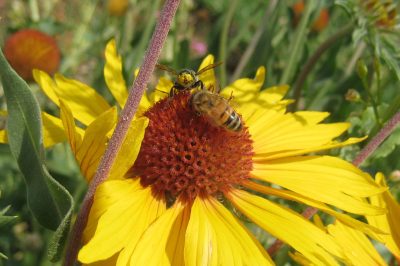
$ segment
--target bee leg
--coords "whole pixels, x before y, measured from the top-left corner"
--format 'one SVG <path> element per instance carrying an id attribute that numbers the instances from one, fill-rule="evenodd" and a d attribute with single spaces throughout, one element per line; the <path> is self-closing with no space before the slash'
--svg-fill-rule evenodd
<path id="1" fill-rule="evenodd" d="M 214 93 L 215 91 L 215 89 L 213 85 L 211 84 L 208 89 L 211 93 Z"/>
<path id="2" fill-rule="evenodd" d="M 175 86 L 172 86 L 169 93 L 169 97 L 173 97 L 176 93 L 175 92 Z"/>
<path id="3" fill-rule="evenodd" d="M 204 83 L 200 80 L 196 83 L 198 83 L 198 86 L 200 86 L 201 90 L 205 90 L 206 89 Z"/>
<path id="4" fill-rule="evenodd" d="M 234 98 L 233 94 L 233 90 L 232 89 L 230 97 L 227 99 L 228 103 Z"/>

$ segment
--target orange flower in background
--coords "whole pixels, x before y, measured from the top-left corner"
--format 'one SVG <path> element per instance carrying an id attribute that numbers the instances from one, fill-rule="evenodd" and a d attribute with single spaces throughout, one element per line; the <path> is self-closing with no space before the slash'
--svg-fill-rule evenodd
<path id="1" fill-rule="evenodd" d="M 32 69 L 39 69 L 50 74 L 52 74 L 56 72 L 60 64 L 60 51 L 54 38 L 40 31 L 32 29 L 25 29 L 12 34 L 6 41 L 4 47 L 4 53 L 6 58 L 19 75 L 26 80 L 32 80 Z"/>
<path id="2" fill-rule="evenodd" d="M 327 25 L 329 21 L 329 13 L 327 9 L 326 8 L 322 8 L 319 15 L 314 21 L 312 25 L 311 30 L 315 32 L 321 32 Z M 304 1 L 302 0 L 297 2 L 292 6 L 293 16 L 294 14 L 293 21 L 293 25 L 296 26 L 299 22 L 304 11 L 305 5 Z"/>

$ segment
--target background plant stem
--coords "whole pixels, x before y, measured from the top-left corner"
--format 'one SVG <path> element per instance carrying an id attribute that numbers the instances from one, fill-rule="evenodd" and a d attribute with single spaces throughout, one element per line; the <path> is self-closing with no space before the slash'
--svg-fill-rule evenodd
<path id="1" fill-rule="evenodd" d="M 308 1 L 304 12 L 295 33 L 294 39 L 290 47 L 290 54 L 283 73 L 279 83 L 282 84 L 287 84 L 291 80 L 294 70 L 297 65 L 296 60 L 298 60 L 300 56 L 300 51 L 304 44 L 308 31 L 307 26 L 311 16 L 312 11 L 315 9 L 316 4 L 316 0 Z"/>
<path id="2" fill-rule="evenodd" d="M 278 1 L 276 0 L 271 0 L 266 10 L 259 26 L 257 30 L 246 49 L 239 61 L 239 62 L 231 78 L 231 82 L 239 78 L 239 77 L 242 73 L 244 68 L 247 64 L 253 54 L 258 43 L 262 35 L 266 29 L 268 24 L 268 22 L 273 11 L 274 11 Z"/>
<path id="3" fill-rule="evenodd" d="M 334 44 L 339 40 L 344 37 L 348 35 L 352 32 L 353 28 L 353 24 L 351 23 L 345 26 L 334 34 L 324 42 L 322 43 L 308 60 L 302 69 L 295 82 L 293 87 L 295 103 L 291 107 L 292 111 L 296 110 L 298 109 L 299 101 L 301 94 L 302 88 L 307 77 L 314 67 L 322 55 Z"/>
<path id="4" fill-rule="evenodd" d="M 219 49 L 219 61 L 226 63 L 227 55 L 227 43 L 229 32 L 230 25 L 238 3 L 238 0 L 234 0 L 230 2 L 228 11 L 224 20 L 223 28 L 221 34 Z M 220 76 L 219 80 L 221 88 L 225 87 L 226 83 L 226 64 L 225 64 L 221 66 L 220 71 Z"/>

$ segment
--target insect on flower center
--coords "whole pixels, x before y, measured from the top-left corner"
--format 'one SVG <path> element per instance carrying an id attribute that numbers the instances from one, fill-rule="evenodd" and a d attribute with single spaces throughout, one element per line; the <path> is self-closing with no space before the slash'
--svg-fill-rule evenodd
<path id="1" fill-rule="evenodd" d="M 177 83 L 180 84 L 185 87 L 189 87 L 194 84 L 197 80 L 196 77 L 196 73 L 192 70 L 188 69 L 186 70 L 182 70 L 177 76 Z"/>
<path id="2" fill-rule="evenodd" d="M 213 124 L 205 117 L 197 113 L 191 108 L 189 92 L 182 92 L 171 98 L 167 98 L 158 102 L 145 113 L 150 121 L 146 131 L 138 157 L 130 172 L 135 176 L 140 176 L 142 186 L 152 186 L 153 193 L 159 196 L 174 200 L 178 198 L 183 200 L 191 201 L 197 196 L 203 197 L 216 196 L 238 186 L 249 177 L 249 173 L 252 169 L 252 158 L 253 152 L 252 141 L 246 126 L 238 132 L 233 132 Z"/>

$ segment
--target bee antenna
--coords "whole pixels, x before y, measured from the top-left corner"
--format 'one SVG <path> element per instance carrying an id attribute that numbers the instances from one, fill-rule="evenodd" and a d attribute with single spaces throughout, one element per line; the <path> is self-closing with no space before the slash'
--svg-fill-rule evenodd
<path id="1" fill-rule="evenodd" d="M 168 95 L 169 95 L 169 93 L 158 89 L 154 89 L 154 91 L 156 91 L 164 93 Z"/>

